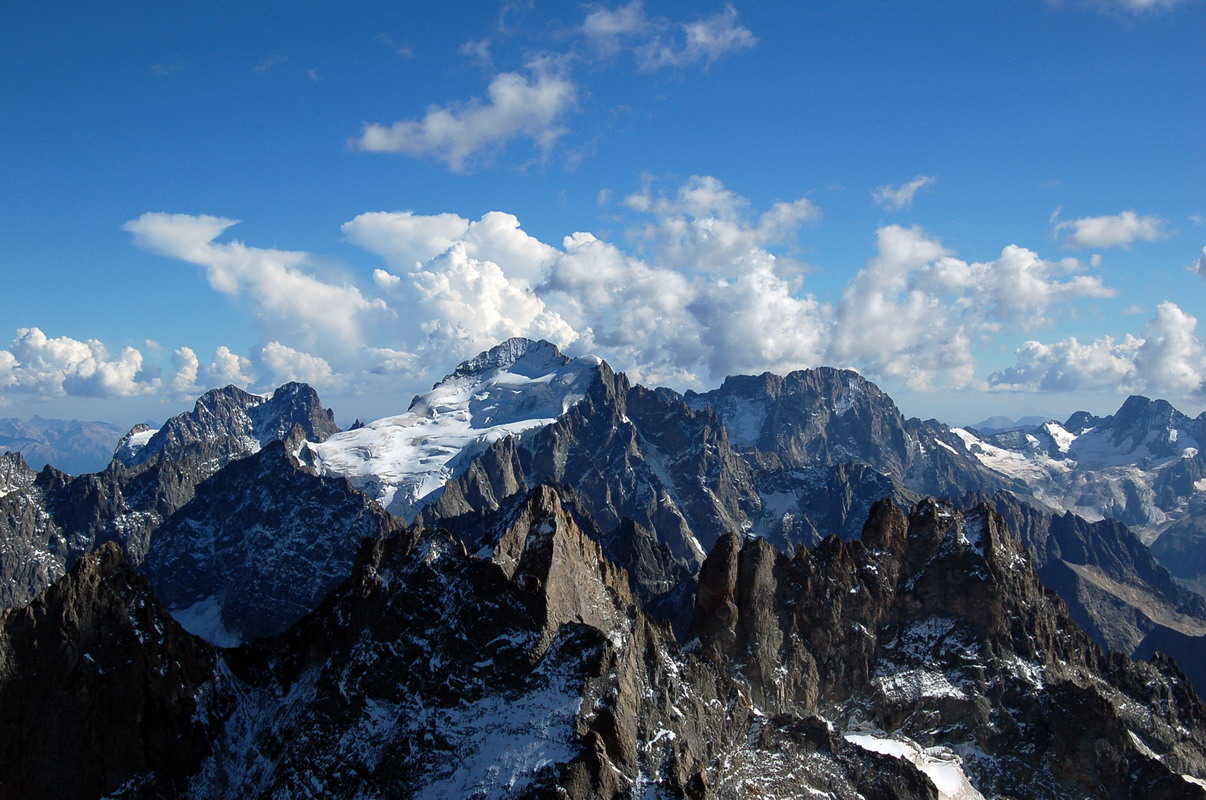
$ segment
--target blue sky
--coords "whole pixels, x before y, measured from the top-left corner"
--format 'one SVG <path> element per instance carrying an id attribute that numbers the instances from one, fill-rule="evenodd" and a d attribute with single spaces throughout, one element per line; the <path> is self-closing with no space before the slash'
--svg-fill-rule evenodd
<path id="1" fill-rule="evenodd" d="M 646 382 L 706 388 L 727 374 L 832 363 L 858 368 L 890 390 L 908 413 L 964 421 L 987 415 L 1111 410 L 1130 391 L 1169 397 L 1186 411 L 1200 411 L 1206 366 L 1198 323 L 1206 286 L 1206 159 L 1203 152 L 1206 3 L 1195 0 L 693 4 L 648 1 L 644 4 L 487 3 L 439 5 L 365 2 L 341 11 L 325 4 L 30 4 L 9 12 L 0 35 L 0 242 L 0 403 L 0 415 L 55 414 L 129 422 L 173 413 L 204 387 L 237 379 L 261 390 L 290 377 L 314 380 L 342 419 L 394 413 L 459 359 L 506 335 L 546 335 L 574 351 L 593 350 Z"/>

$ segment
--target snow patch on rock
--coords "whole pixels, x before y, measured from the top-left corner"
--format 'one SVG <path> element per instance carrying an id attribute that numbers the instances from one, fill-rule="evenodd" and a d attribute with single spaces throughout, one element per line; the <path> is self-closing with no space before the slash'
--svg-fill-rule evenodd
<path id="1" fill-rule="evenodd" d="M 168 609 L 170 613 L 182 627 L 190 633 L 220 647 L 235 647 L 242 644 L 241 637 L 227 628 L 222 620 L 222 603 L 218 596 L 212 595 L 184 608 Z"/>
<path id="2" fill-rule="evenodd" d="M 871 733 L 848 733 L 843 735 L 846 740 L 866 750 L 907 760 L 927 776 L 937 789 L 940 800 L 984 800 L 983 796 L 972 784 L 963 770 L 962 759 L 952 751 L 944 747 L 922 748 L 919 744 L 908 739 L 883 736 Z"/>

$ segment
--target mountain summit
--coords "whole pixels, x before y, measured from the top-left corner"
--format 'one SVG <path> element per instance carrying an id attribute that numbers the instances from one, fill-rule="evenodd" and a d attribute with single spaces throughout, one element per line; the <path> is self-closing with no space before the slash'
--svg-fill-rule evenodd
<path id="1" fill-rule="evenodd" d="M 415 397 L 405 414 L 381 419 L 309 445 L 305 459 L 323 474 L 344 476 L 393 514 L 412 520 L 423 505 L 436 499 L 447 482 L 460 476 L 476 456 L 500 439 L 526 434 L 550 424 L 586 395 L 590 385 L 597 380 L 601 361 L 596 358 L 568 358 L 549 342 L 513 338 L 463 363 L 424 394 Z"/>
<path id="2" fill-rule="evenodd" d="M 286 438 L 296 425 L 306 440 L 320 442 L 339 430 L 329 409 L 323 409 L 316 391 L 307 384 L 293 382 L 280 386 L 269 396 L 252 394 L 233 385 L 208 391 L 197 400 L 193 411 L 173 417 L 157 430 L 144 425 L 135 427 L 123 440 L 114 457 L 127 466 L 136 466 L 155 459 L 184 460 L 215 459 L 221 463 L 254 452 L 269 442 Z"/>

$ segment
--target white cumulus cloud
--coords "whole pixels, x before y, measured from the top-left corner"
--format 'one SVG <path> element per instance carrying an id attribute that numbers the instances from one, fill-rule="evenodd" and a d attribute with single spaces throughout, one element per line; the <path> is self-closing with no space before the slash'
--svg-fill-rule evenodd
<path id="1" fill-rule="evenodd" d="M 304 382 L 320 388 L 333 385 L 336 380 L 334 371 L 328 362 L 321 357 L 292 348 L 275 341 L 270 341 L 261 348 L 260 356 L 263 363 L 277 384 L 293 381 Z"/>
<path id="2" fill-rule="evenodd" d="M 911 180 L 899 186 L 884 185 L 873 190 L 872 195 L 874 202 L 885 209 L 898 210 L 908 207 L 913 201 L 918 192 L 924 188 L 933 185 L 936 181 L 936 177 L 925 175 L 919 175 Z"/>
<path id="3" fill-rule="evenodd" d="M 1206 245 L 1202 249 L 1201 253 L 1194 263 L 1188 267 L 1188 270 L 1195 273 L 1204 278 L 1206 278 Z"/>
<path id="4" fill-rule="evenodd" d="M 175 371 L 170 383 L 171 390 L 179 395 L 187 395 L 196 394 L 199 388 L 198 381 L 200 369 L 200 362 L 194 350 L 188 346 L 183 346 L 173 351 L 173 360 Z"/>
<path id="5" fill-rule="evenodd" d="M 206 369 L 205 374 L 208 383 L 212 386 L 219 386 L 234 385 L 242 387 L 247 387 L 254 384 L 255 380 L 252 376 L 252 364 L 249 358 L 235 353 L 228 346 L 222 345 L 216 348 L 213 359 Z"/>
<path id="6" fill-rule="evenodd" d="M 556 249 L 523 232 L 518 218 L 509 213 L 490 211 L 474 222 L 453 214 L 421 215 L 409 211 L 397 212 L 372 212 L 359 215 L 341 227 L 349 241 L 379 255 L 392 267 L 401 272 L 407 272 L 420 268 L 423 263 L 447 251 L 455 244 L 461 244 L 469 256 L 498 264 L 511 280 L 533 285 L 541 279 L 556 256 Z M 397 288 L 399 281 L 396 275 L 384 270 L 376 270 L 373 279 L 382 288 Z"/>
<path id="7" fill-rule="evenodd" d="M 659 261 L 667 265 L 693 270 L 726 274 L 741 274 L 765 259 L 766 247 L 786 242 L 804 223 L 820 220 L 822 210 L 807 198 L 776 203 L 760 215 L 749 214 L 749 200 L 726 188 L 715 176 L 692 176 L 675 192 L 668 195 L 654 195 L 648 188 L 625 198 L 624 203 L 629 209 L 651 215 L 654 220 L 641 228 L 641 237 L 650 245 Z"/>
<path id="8" fill-rule="evenodd" d="M 488 85 L 486 100 L 474 99 L 455 105 L 430 107 L 421 119 L 401 120 L 388 125 L 369 122 L 352 142 L 355 147 L 364 151 L 398 153 L 415 157 L 431 157 L 444 162 L 452 171 L 465 172 L 477 156 L 491 152 L 517 139 L 527 139 L 546 153 L 565 132 L 560 120 L 575 104 L 578 90 L 570 79 L 547 63 L 534 61 L 525 72 L 506 72 L 496 75 Z"/>
<path id="9" fill-rule="evenodd" d="M 582 34 L 593 48 L 604 55 L 609 55 L 615 53 L 634 39 L 648 38 L 657 31 L 658 25 L 646 16 L 642 0 L 632 0 L 632 2 L 613 8 L 602 7 L 591 10 L 586 16 L 581 27 Z"/>
<path id="10" fill-rule="evenodd" d="M 1196 333 L 1197 319 L 1171 301 L 1161 302 L 1140 337 L 1128 333 L 1120 339 L 1108 335 L 1084 344 L 1073 337 L 1050 344 L 1029 340 L 1017 351 L 1015 365 L 990 375 L 988 385 L 994 389 L 1022 391 L 1069 391 L 1104 389 L 1125 392 L 1136 391 L 1182 397 L 1202 394 L 1206 386 L 1206 351 Z"/>
<path id="11" fill-rule="evenodd" d="M 310 340 L 332 337 L 347 345 L 359 344 L 365 318 L 386 310 L 383 301 L 366 297 L 357 287 L 326 282 L 303 270 L 308 258 L 307 253 L 252 247 L 237 241 L 221 243 L 213 241 L 237 221 L 220 217 L 147 212 L 123 225 L 124 229 L 132 234 L 137 245 L 153 252 L 202 266 L 212 287 L 228 295 L 247 297 L 255 305 L 257 314 L 270 322 L 286 325 L 290 332 Z"/>
<path id="12" fill-rule="evenodd" d="M 116 355 L 112 355 L 99 339 L 83 341 L 64 336 L 50 338 L 39 328 L 20 328 L 6 350 L 0 350 L 0 387 L 41 396 L 126 397 L 149 393 L 159 388 L 159 380 L 142 377 L 143 355 L 135 348 L 126 346 Z"/>
<path id="13" fill-rule="evenodd" d="M 510 280 L 498 264 L 470 256 L 465 245 L 458 242 L 446 252 L 424 264 L 422 268 L 409 275 L 419 303 L 431 315 L 421 326 L 436 352 L 453 352 L 465 355 L 485 349 L 502 340 L 515 336 L 546 339 L 560 345 L 567 345 L 577 338 L 576 332 L 556 312 L 546 308 L 544 302 L 532 292 Z"/>
<path id="14" fill-rule="evenodd" d="M 1077 299 L 1113 297 L 1115 293 L 1096 276 L 1085 274 L 1087 268 L 1078 260 L 1045 261 L 1029 250 L 1015 245 L 1004 247 L 998 258 L 988 262 L 967 262 L 955 257 L 937 240 L 918 227 L 890 225 L 877 230 L 877 254 L 843 291 L 828 357 L 837 363 L 851 365 L 875 374 L 900 378 L 916 389 L 942 384 L 967 387 L 975 384 L 974 347 L 1008 325 L 1030 328 L 1049 323 L 1047 312 L 1055 305 Z"/>
<path id="15" fill-rule="evenodd" d="M 1141 216 L 1130 209 L 1117 214 L 1068 220 L 1056 224 L 1056 231 L 1066 236 L 1065 243 L 1074 247 L 1089 248 L 1126 247 L 1137 241 L 1154 241 L 1164 237 L 1166 221 L 1157 216 Z"/>
<path id="16" fill-rule="evenodd" d="M 716 13 L 687 22 L 676 22 L 647 16 L 642 0 L 632 1 L 616 7 L 593 7 L 583 21 L 580 31 L 591 51 L 605 57 L 631 50 L 641 70 L 650 71 L 668 67 L 683 67 L 698 64 L 708 66 L 726 55 L 756 46 L 758 39 L 750 30 L 737 22 L 738 13 L 731 4 Z"/>
<path id="17" fill-rule="evenodd" d="M 681 24 L 674 35 L 657 37 L 637 49 L 638 62 L 642 69 L 653 70 L 665 67 L 678 67 L 696 64 L 710 65 L 725 55 L 754 47 L 759 40 L 752 32 L 737 22 L 737 10 L 728 4 L 721 12 L 690 22 Z"/>

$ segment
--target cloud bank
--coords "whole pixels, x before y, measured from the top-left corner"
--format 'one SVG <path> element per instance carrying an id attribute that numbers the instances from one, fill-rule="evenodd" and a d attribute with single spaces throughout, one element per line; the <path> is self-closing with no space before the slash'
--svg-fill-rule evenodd
<path id="1" fill-rule="evenodd" d="M 1206 352 L 1196 332 L 1198 320 L 1171 301 L 1161 302 L 1141 337 L 1128 334 L 1121 339 L 1108 336 L 1083 344 L 1074 337 L 1048 344 L 1028 340 L 1017 352 L 1016 365 L 990 375 L 989 385 L 995 389 L 1024 391 L 1073 391 L 1102 389 L 1126 392 L 1144 392 L 1177 396 L 1201 396 L 1206 390 Z"/>
<path id="2" fill-rule="evenodd" d="M 579 230 L 552 244 L 533 237 L 510 212 L 491 211 L 474 220 L 454 213 L 420 214 L 410 210 L 365 212 L 340 226 L 344 238 L 373 257 L 360 282 L 323 279 L 311 254 L 222 240 L 235 221 L 217 216 L 146 213 L 124 225 L 135 244 L 176 261 L 198 265 L 212 288 L 246 307 L 261 324 L 261 343 L 242 354 L 222 345 L 206 360 L 187 344 L 155 353 L 170 364 L 148 367 L 138 347 L 112 351 L 101 342 L 49 336 L 36 328 L 21 329 L 0 355 L 0 391 L 50 396 L 126 397 L 155 394 L 184 397 L 226 382 L 261 389 L 297 379 L 350 394 L 414 390 L 439 378 L 451 365 L 513 335 L 547 339 L 574 353 L 596 353 L 644 383 L 703 389 L 731 374 L 786 371 L 824 364 L 851 367 L 871 377 L 923 390 L 1062 392 L 1109 389 L 1184 396 L 1201 394 L 1206 368 L 1196 318 L 1171 301 L 1160 303 L 1144 329 L 1118 337 L 1044 339 L 1040 334 L 1081 303 L 1112 299 L 1116 293 L 1098 274 L 1100 258 L 1044 258 L 1034 250 L 1011 243 L 982 261 L 962 258 L 934 234 L 918 226 L 884 225 L 875 231 L 871 255 L 834 297 L 821 299 L 811 289 L 811 268 L 795 255 L 801 232 L 823 220 L 823 210 L 807 196 L 756 206 L 713 176 L 700 175 L 669 187 L 650 182 L 615 205 L 627 227 L 617 241 Z M 976 354 L 1021 331 L 1030 335 L 1009 364 L 982 377 Z M 1072 235 L 1104 236 L 1099 225 L 1072 227 Z"/>

